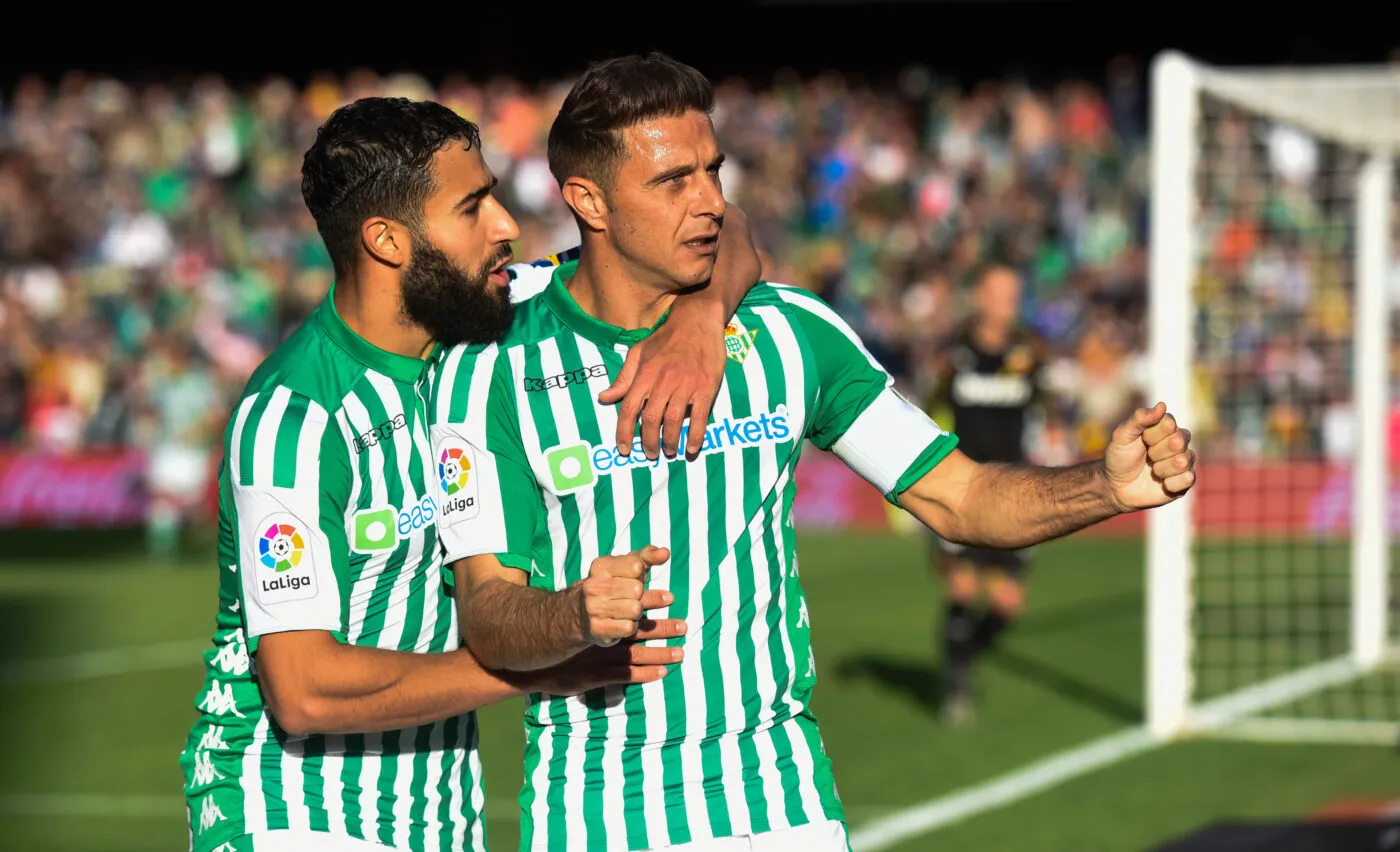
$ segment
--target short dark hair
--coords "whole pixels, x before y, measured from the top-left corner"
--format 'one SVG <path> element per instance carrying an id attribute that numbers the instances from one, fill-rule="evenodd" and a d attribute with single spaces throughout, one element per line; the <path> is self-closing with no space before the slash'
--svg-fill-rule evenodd
<path id="1" fill-rule="evenodd" d="M 607 189 L 625 155 L 621 130 L 662 116 L 679 116 L 692 109 L 710 114 L 714 106 L 714 88 L 702 72 L 658 52 L 618 57 L 592 64 L 570 90 L 552 126 L 548 138 L 548 158 L 551 171 L 561 188 L 570 177 L 584 177 Z"/>
<path id="2" fill-rule="evenodd" d="M 338 108 L 318 130 L 315 140 L 303 158 L 301 194 L 312 215 L 338 275 L 346 275 L 354 265 L 362 222 L 373 216 L 383 216 L 421 230 L 423 206 L 438 184 L 431 162 L 438 151 L 455 140 L 480 148 L 479 127 L 437 102 L 384 97 L 366 97 Z"/>

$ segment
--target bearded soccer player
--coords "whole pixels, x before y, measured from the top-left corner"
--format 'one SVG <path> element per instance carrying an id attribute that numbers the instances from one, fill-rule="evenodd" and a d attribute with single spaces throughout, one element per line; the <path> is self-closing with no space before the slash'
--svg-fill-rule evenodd
<path id="1" fill-rule="evenodd" d="M 816 672 L 791 520 L 796 466 L 804 441 L 833 452 L 899 505 L 952 541 L 1016 548 L 1081 528 L 1115 514 L 1170 502 L 1193 484 L 1193 452 L 1163 406 L 1138 413 L 1119 429 L 1106 459 L 1063 470 L 973 462 L 920 410 L 893 392 L 891 379 L 834 311 L 807 290 L 760 282 L 749 292 L 730 322 L 727 371 L 710 420 L 689 422 L 700 443 L 697 456 L 648 455 L 610 436 L 617 411 L 595 399 L 631 348 L 673 320 L 675 297 L 709 278 L 726 207 L 719 178 L 722 156 L 710 122 L 713 89 L 700 72 L 659 55 L 613 59 L 590 68 L 570 91 L 550 132 L 549 163 L 584 237 L 580 259 L 560 266 L 544 292 L 519 306 L 514 323 L 500 345 L 451 349 L 433 382 L 434 451 L 468 459 L 478 476 L 440 529 L 462 595 L 468 645 L 487 665 L 526 672 L 635 635 L 641 611 L 686 621 L 686 655 L 675 673 L 651 684 L 609 686 L 575 697 L 532 695 L 527 704 L 522 850 L 848 850 L 845 817 L 810 703 Z M 596 556 L 626 551 L 633 556 L 599 566 Z"/>
<path id="2" fill-rule="evenodd" d="M 303 195 L 335 264 L 336 280 L 321 307 L 254 372 L 226 431 L 220 495 L 218 555 L 221 573 L 216 628 L 197 705 L 200 712 L 182 754 L 192 851 L 401 849 L 452 852 L 486 849 L 475 708 L 534 690 L 564 695 L 608 683 L 643 683 L 663 676 L 681 649 L 644 647 L 637 639 L 677 636 L 674 620 L 662 619 L 622 644 L 559 658 L 556 666 L 507 675 L 489 672 L 461 642 L 457 608 L 445 585 L 438 537 L 440 478 L 428 441 L 426 369 L 443 344 L 493 340 L 511 321 L 510 280 L 545 275 L 553 266 L 508 266 L 518 226 L 491 193 L 496 182 L 482 157 L 477 127 L 436 103 L 370 97 L 332 114 L 303 160 Z M 704 397 L 720 384 L 723 318 L 757 276 L 757 263 L 729 279 L 743 284 L 685 298 L 693 339 L 655 350 L 639 370 L 668 381 L 654 396 Z M 713 389 L 701 365 L 713 350 Z"/>

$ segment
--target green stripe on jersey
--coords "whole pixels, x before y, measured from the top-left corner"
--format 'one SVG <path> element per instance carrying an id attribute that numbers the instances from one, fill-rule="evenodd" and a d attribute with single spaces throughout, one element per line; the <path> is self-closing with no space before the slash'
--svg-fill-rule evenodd
<path id="1" fill-rule="evenodd" d="M 220 467 L 219 603 L 212 646 L 204 655 L 206 678 L 194 702 L 199 713 L 179 760 L 185 775 L 193 852 L 209 852 L 252 832 L 292 827 L 384 843 L 415 852 L 445 852 L 481 848 L 479 766 L 472 715 L 405 730 L 363 735 L 288 737 L 268 711 L 250 668 L 261 635 L 284 630 L 324 629 L 350 644 L 406 651 L 441 652 L 459 646 L 453 599 L 443 592 L 443 568 L 437 534 L 439 479 L 430 448 L 427 401 L 428 362 L 377 350 L 346 327 L 328 299 L 252 376 L 224 436 L 224 459 Z"/>
<path id="2" fill-rule="evenodd" d="M 890 466 L 918 459 L 925 446 L 872 450 L 879 424 L 860 415 L 894 406 L 889 377 L 820 299 L 796 289 L 760 283 L 746 298 L 725 336 L 730 359 L 699 460 L 646 460 L 637 441 L 630 457 L 615 452 L 616 408 L 595 401 L 618 373 L 628 347 L 649 332 L 619 330 L 584 314 L 563 284 L 577 266 L 569 262 L 540 295 L 517 305 L 514 326 L 499 346 L 454 350 L 441 359 L 432 385 L 435 441 L 464 441 L 473 453 L 480 508 L 439 528 L 449 554 L 495 553 L 505 565 L 527 569 L 531 587 L 558 592 L 584 576 L 595 558 L 654 544 L 671 548 L 670 562 L 652 569 L 648 585 L 672 591 L 676 601 L 656 616 L 686 619 L 685 662 L 658 683 L 601 690 L 573 698 L 532 696 L 527 705 L 521 848 L 637 850 L 844 818 L 809 702 L 815 676 L 805 595 L 800 584 L 791 515 L 803 442 L 870 455 L 863 474 L 888 486 Z M 928 447 L 952 445 L 929 421 L 920 433 Z"/>

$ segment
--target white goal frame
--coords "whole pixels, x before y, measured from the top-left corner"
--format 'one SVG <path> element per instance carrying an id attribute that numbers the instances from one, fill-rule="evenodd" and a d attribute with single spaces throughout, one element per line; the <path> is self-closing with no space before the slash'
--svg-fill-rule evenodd
<path id="1" fill-rule="evenodd" d="M 1151 402 L 1165 400 L 1183 427 L 1191 427 L 1195 305 L 1192 291 L 1199 253 L 1195 238 L 1196 135 L 1202 92 L 1367 155 L 1357 179 L 1355 281 L 1356 306 L 1354 395 L 1358 437 L 1353 465 L 1351 654 L 1310 666 L 1203 703 L 1194 701 L 1192 670 L 1194 552 L 1191 495 L 1148 513 L 1145 654 L 1147 727 L 1153 738 L 1168 739 L 1210 734 L 1265 739 L 1395 743 L 1400 724 L 1328 720 L 1250 719 L 1253 715 L 1371 672 L 1396 651 L 1390 644 L 1388 569 L 1389 563 L 1387 431 L 1389 326 L 1387 286 L 1393 158 L 1400 146 L 1400 66 L 1218 69 L 1171 50 L 1155 58 L 1151 76 L 1151 160 L 1149 312 Z M 1209 458 L 1202 458 L 1202 476 L 1209 476 Z"/>

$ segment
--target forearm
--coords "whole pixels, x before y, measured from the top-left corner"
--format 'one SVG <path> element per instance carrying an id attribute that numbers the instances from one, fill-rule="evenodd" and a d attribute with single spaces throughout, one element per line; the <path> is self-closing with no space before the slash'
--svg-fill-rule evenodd
<path id="1" fill-rule="evenodd" d="M 712 331 L 718 336 L 748 291 L 748 286 L 741 290 L 731 284 L 727 286 L 716 278 L 706 285 L 677 296 L 671 308 L 668 323 L 678 323 L 694 328 Z"/>
<path id="2" fill-rule="evenodd" d="M 277 673 L 300 680 L 293 700 L 269 701 L 282 728 L 293 734 L 362 733 L 402 729 L 444 720 L 524 693 L 487 670 L 466 649 L 426 654 L 336 644 L 337 648 L 312 663 Z M 276 676 L 268 677 L 273 695 L 278 695 Z"/>
<path id="3" fill-rule="evenodd" d="M 989 462 L 976 467 L 976 474 L 968 479 L 959 500 L 937 503 L 914 495 L 912 500 L 902 502 L 914 515 L 946 538 L 968 546 L 1013 549 L 1027 547 L 1080 530 L 1121 513 L 1113 498 L 1101 459 L 1067 467 L 1047 467 Z"/>
<path id="4" fill-rule="evenodd" d="M 592 644 L 586 637 L 578 593 L 572 588 L 559 592 L 550 592 L 492 578 L 473 588 L 463 610 L 466 643 L 482 662 L 495 670 L 530 671 L 550 667 L 574 656 Z"/>

